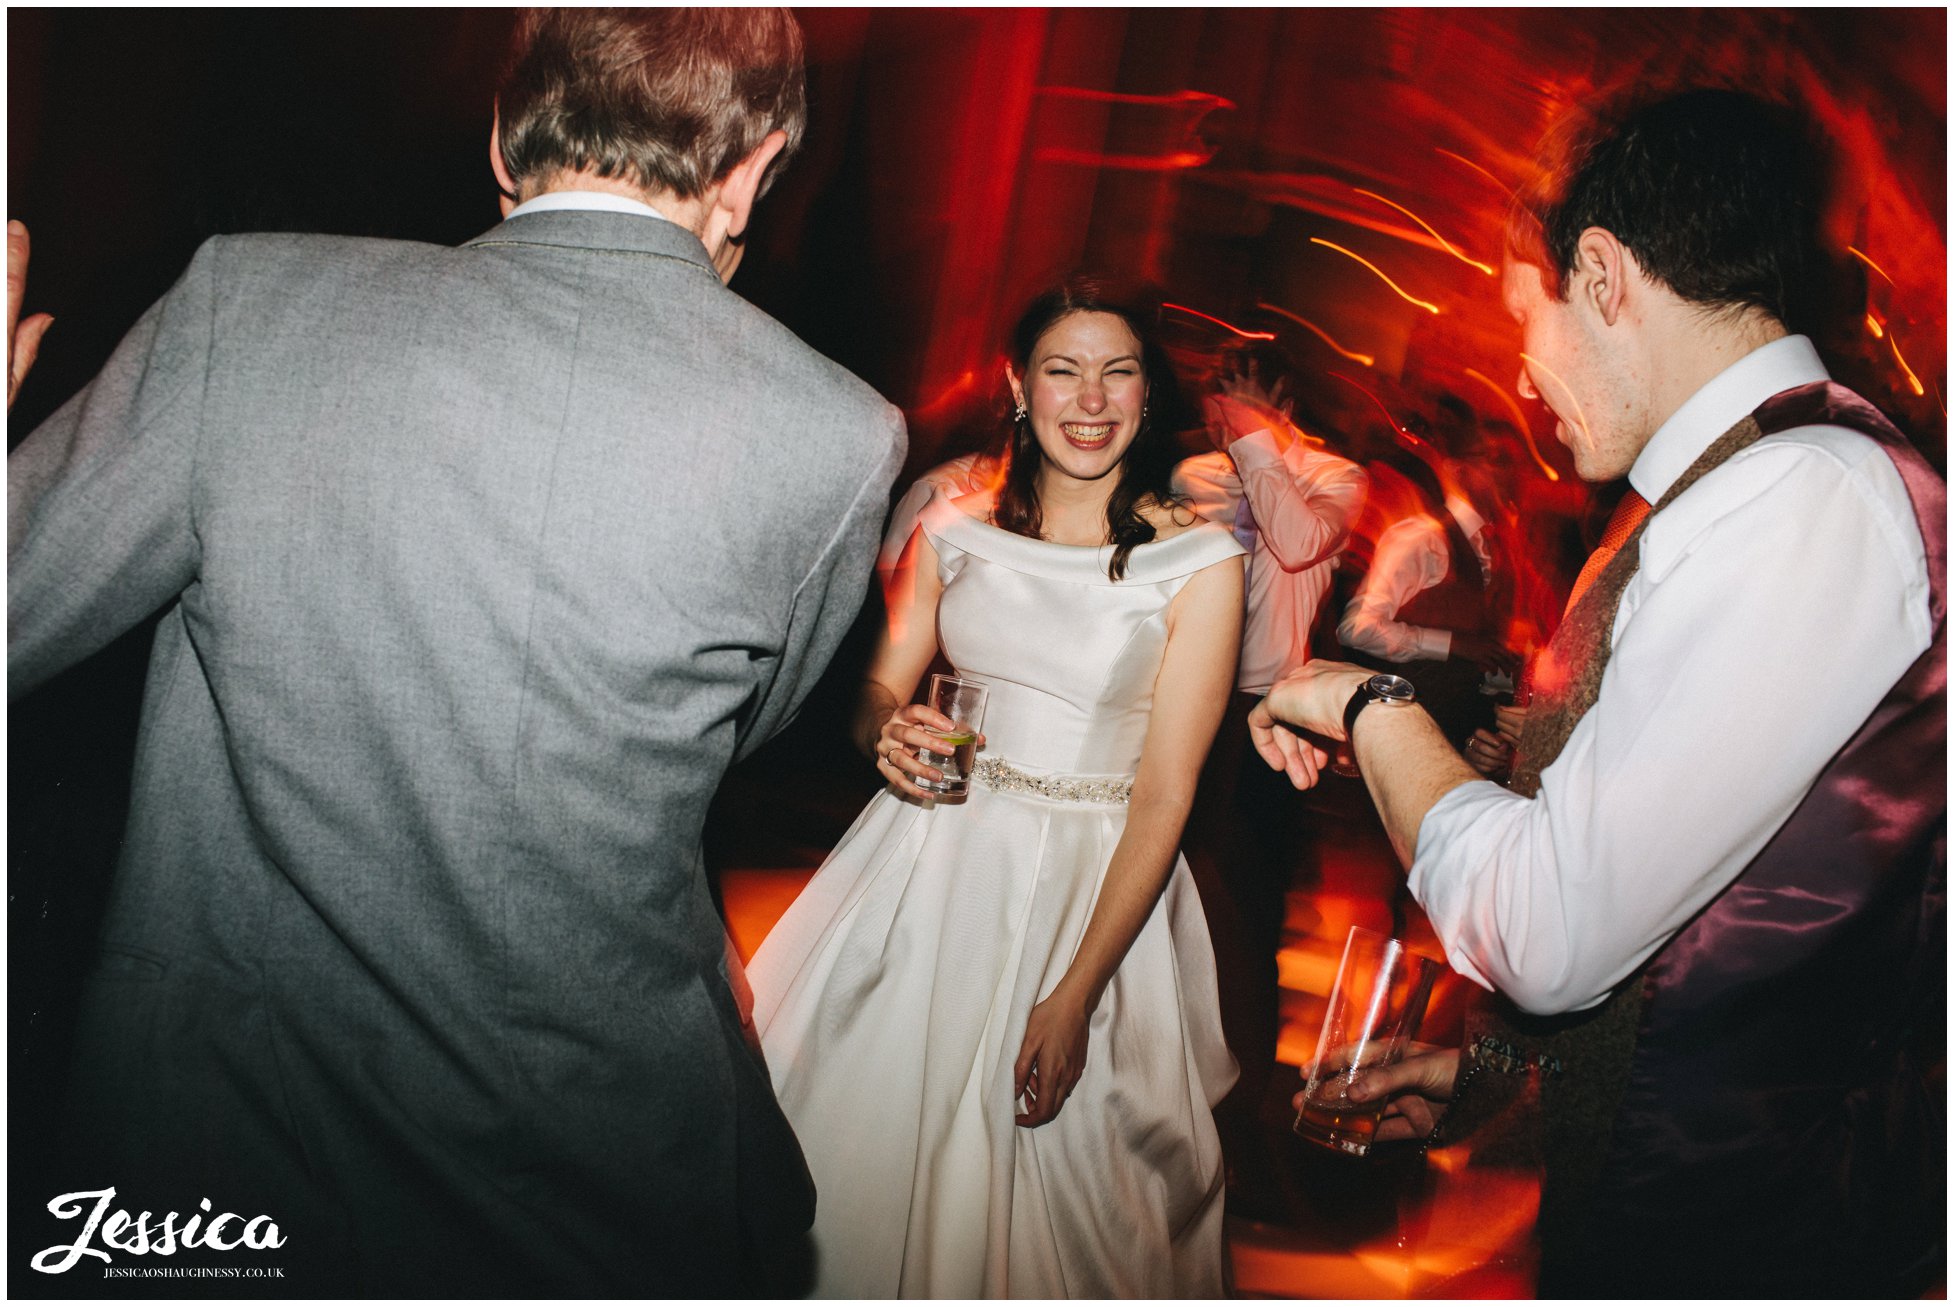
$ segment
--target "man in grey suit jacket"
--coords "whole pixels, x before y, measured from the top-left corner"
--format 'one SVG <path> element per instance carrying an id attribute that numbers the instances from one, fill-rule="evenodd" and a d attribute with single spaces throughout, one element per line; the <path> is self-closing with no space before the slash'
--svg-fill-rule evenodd
<path id="1" fill-rule="evenodd" d="M 492 149 L 507 219 L 460 249 L 315 236 L 212 239 L 91 383 L 9 459 L 10 693 L 19 696 L 166 605 L 146 685 L 129 826 L 77 1039 L 70 1202 L 49 1218 L 76 1279 L 142 1266 L 279 1267 L 283 1277 L 230 1282 L 254 1294 L 692 1295 L 740 1292 L 758 1250 L 809 1222 L 812 1186 L 738 1012 L 701 860 L 701 823 L 721 775 L 791 718 L 856 614 L 905 436 L 899 413 L 726 289 L 752 207 L 804 124 L 800 35 L 786 11 L 552 11 L 524 16 Z M 214 1248 L 155 1249 L 167 1214 L 237 1214 Z M 279 1245 L 227 1248 L 256 1215 L 277 1224 Z M 147 1254 L 115 1219 L 150 1212 Z"/>

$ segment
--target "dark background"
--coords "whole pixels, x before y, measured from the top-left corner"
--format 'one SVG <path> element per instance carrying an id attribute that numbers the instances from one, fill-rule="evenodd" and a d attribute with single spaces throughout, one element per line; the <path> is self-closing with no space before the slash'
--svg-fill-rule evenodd
<path id="1" fill-rule="evenodd" d="M 1945 466 L 1945 12 L 1938 10 L 818 10 L 805 10 L 811 118 L 805 151 L 762 205 L 736 289 L 903 406 L 912 418 L 912 472 L 971 445 L 985 426 L 1004 325 L 1029 292 L 1058 270 L 1086 265 L 1154 279 L 1180 304 L 1280 335 L 1318 384 L 1304 401 L 1324 431 L 1353 431 L 1376 418 L 1345 372 L 1399 412 L 1442 390 L 1504 415 L 1518 349 L 1490 281 L 1358 188 L 1396 200 L 1481 261 L 1496 263 L 1503 200 L 1543 128 L 1568 106 L 1626 85 L 1713 78 L 1802 96 L 1844 167 L 1833 232 L 1845 296 L 1834 319 L 1815 326 L 1838 375 L 1883 405 Z M 278 228 L 459 243 L 498 220 L 486 154 L 492 95 L 511 16 L 498 10 L 9 10 L 8 208 L 35 236 L 27 309 L 58 317 L 10 424 L 10 447 L 77 390 L 210 234 Z M 149 630 L 145 625 L 13 708 L 9 724 L 10 1137 L 17 1183 L 33 1176 L 80 975 L 120 836 Z M 805 806 L 790 839 L 814 851 L 831 844 L 874 779 L 840 747 L 840 718 L 863 650 L 858 638 L 773 758 L 805 758 L 833 801 Z M 755 832 L 777 819 L 748 771 L 734 776 L 713 834 L 716 860 L 753 856 Z M 1360 252 L 1445 311 L 1428 316 L 1310 236 Z M 1184 314 L 1171 344 L 1195 368 L 1226 333 Z M 1529 419 L 1550 463 L 1567 468 L 1537 415 Z M 1372 359 L 1354 364 L 1321 336 Z"/>

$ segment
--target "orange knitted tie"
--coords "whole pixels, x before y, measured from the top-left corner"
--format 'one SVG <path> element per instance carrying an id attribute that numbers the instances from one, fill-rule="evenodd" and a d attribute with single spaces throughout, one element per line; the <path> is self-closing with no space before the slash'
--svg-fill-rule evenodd
<path id="1" fill-rule="evenodd" d="M 1564 612 L 1572 609 L 1578 600 L 1590 587 L 1609 562 L 1648 516 L 1651 505 L 1631 486 L 1616 507 L 1604 530 L 1599 544 L 1584 565 L 1571 590 Z"/>

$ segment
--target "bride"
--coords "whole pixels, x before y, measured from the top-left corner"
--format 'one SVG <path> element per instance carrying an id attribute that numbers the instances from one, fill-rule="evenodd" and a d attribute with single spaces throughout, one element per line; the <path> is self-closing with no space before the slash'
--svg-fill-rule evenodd
<path id="1" fill-rule="evenodd" d="M 1235 1077 L 1220 1031 L 1214 961 L 1195 888 L 1177 848 L 1198 775 L 1231 687 L 1243 608 L 1241 551 L 1230 533 L 1179 507 L 1168 488 L 1176 443 L 1148 420 L 1149 392 L 1164 400 L 1173 384 L 1143 315 L 1077 278 L 1034 301 L 1016 328 L 1007 376 L 1015 400 L 1005 480 L 996 490 L 930 500 L 904 553 L 905 584 L 869 670 L 855 735 L 891 787 L 873 800 L 759 950 L 750 972 L 758 1028 L 779 1098 L 802 1142 L 817 1186 L 815 1291 L 822 1296 L 1219 1297 L 1225 1292 L 1221 1157 L 1210 1111 Z M 941 776 L 916 754 L 948 720 L 909 699 L 937 653 L 990 690 L 978 773 L 964 802 L 935 801 L 916 781 Z"/>

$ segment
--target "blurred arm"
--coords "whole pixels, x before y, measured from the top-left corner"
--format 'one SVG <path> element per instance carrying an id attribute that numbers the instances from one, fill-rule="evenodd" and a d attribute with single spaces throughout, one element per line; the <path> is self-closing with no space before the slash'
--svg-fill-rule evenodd
<path id="1" fill-rule="evenodd" d="M 736 758 L 746 758 L 791 721 L 830 662 L 859 611 L 865 593 L 888 493 L 906 451 L 906 430 L 900 411 L 889 405 L 880 416 L 883 427 L 882 455 L 842 511 L 839 523 L 811 569 L 796 590 L 774 678 L 758 698 L 756 711 L 743 730 Z"/>
<path id="2" fill-rule="evenodd" d="M 1266 430 L 1235 440 L 1228 451 L 1241 476 L 1243 492 L 1254 515 L 1258 532 L 1270 553 L 1285 571 L 1300 571 L 1325 561 L 1343 550 L 1351 524 L 1362 508 L 1369 479 L 1361 468 L 1347 460 L 1311 449 L 1303 440 L 1292 441 L 1286 451 L 1278 449 L 1276 433 Z"/>
<path id="3" fill-rule="evenodd" d="M 1378 543 L 1375 559 L 1358 593 L 1351 600 L 1337 629 L 1337 638 L 1345 648 L 1358 649 L 1390 661 L 1442 660 L 1450 656 L 1452 632 L 1398 621 L 1397 614 L 1418 594 L 1442 582 L 1449 571 L 1449 555 L 1441 527 L 1429 517 L 1422 514 L 1393 523 Z"/>
<path id="4" fill-rule="evenodd" d="M 219 241 L 205 243 L 175 286 L 137 322 L 93 381 L 24 440 L 9 456 L 9 692 L 15 698 L 96 651 L 175 598 L 196 577 L 200 553 L 195 531 L 193 488 L 203 424 L 203 401 L 211 351 Z"/>

